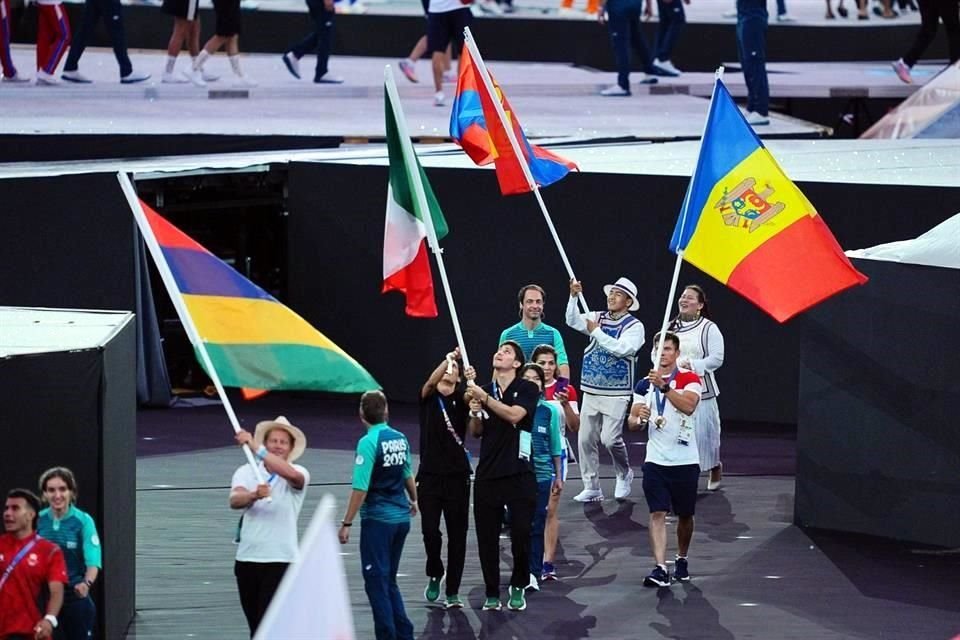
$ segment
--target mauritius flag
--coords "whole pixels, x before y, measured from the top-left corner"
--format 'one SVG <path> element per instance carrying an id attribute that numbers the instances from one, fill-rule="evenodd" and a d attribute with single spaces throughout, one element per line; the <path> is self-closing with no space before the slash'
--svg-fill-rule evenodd
<path id="1" fill-rule="evenodd" d="M 447 224 L 424 171 L 410 145 L 402 145 L 398 128 L 399 106 L 392 103 L 389 92 L 385 91 L 386 137 L 390 164 L 384 239 L 383 278 L 383 293 L 396 290 L 402 292 L 406 298 L 405 312 L 408 316 L 433 318 L 438 316 L 428 251 L 428 228 L 425 222 L 429 216 L 437 241 L 447 235 Z M 417 171 L 427 210 L 423 210 L 416 180 L 410 171 Z"/>
<path id="2" fill-rule="evenodd" d="M 674 252 L 682 251 L 684 259 L 739 293 L 781 322 L 849 287 L 865 283 L 868 279 L 853 267 L 822 218 L 800 190 L 786 175 L 740 113 L 722 82 L 718 79 L 715 86 L 699 156 L 670 245 Z"/>
<path id="3" fill-rule="evenodd" d="M 509 102 L 491 74 L 490 79 L 496 95 L 492 97 L 486 89 L 478 67 L 465 44 L 459 62 L 459 78 L 450 121 L 450 135 L 476 164 L 483 165 L 494 163 L 502 194 L 509 195 L 532 191 L 521 164 L 527 164 L 533 179 L 537 185 L 544 187 L 560 180 L 572 170 L 578 170 L 577 165 L 545 149 L 529 143 Z M 494 100 L 499 101 L 514 133 L 523 157 L 518 158 L 508 138 L 507 131 L 496 110 Z"/>
<path id="4" fill-rule="evenodd" d="M 141 201 L 148 228 L 141 231 L 154 234 L 162 254 L 158 259 L 165 259 L 188 313 L 224 386 L 261 390 L 316 390 L 351 393 L 379 388 L 378 383 L 357 361 L 295 313 L 212 254 Z"/>

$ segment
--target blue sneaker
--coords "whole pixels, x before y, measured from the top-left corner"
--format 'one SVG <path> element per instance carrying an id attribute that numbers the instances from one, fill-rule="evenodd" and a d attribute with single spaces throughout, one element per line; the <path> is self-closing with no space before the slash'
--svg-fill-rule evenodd
<path id="1" fill-rule="evenodd" d="M 674 579 L 681 582 L 686 582 L 690 580 L 690 577 L 688 569 L 688 562 L 686 558 L 677 557 L 673 576 Z"/>
<path id="2" fill-rule="evenodd" d="M 543 566 L 541 578 L 541 582 L 548 581 L 554 581 L 558 580 L 558 579 L 555 567 L 553 563 L 544 561 Z"/>
<path id="3" fill-rule="evenodd" d="M 649 575 L 644 579 L 643 584 L 646 587 L 670 587 L 670 577 L 664 568 L 659 565 L 656 565 Z"/>

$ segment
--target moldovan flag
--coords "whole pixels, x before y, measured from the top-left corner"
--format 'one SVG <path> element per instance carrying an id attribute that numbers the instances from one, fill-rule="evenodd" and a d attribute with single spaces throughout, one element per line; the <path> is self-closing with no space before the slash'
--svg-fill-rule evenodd
<path id="1" fill-rule="evenodd" d="M 529 143 L 507 98 L 490 73 L 490 79 L 497 97 L 491 97 L 480 75 L 480 71 L 465 43 L 462 51 L 459 66 L 459 77 L 450 122 L 450 135 L 477 165 L 485 165 L 494 162 L 502 196 L 532 191 L 520 163 L 526 163 L 536 184 L 545 187 L 563 178 L 572 170 L 579 169 L 576 164 L 543 148 Z M 505 126 L 501 121 L 494 105 L 493 99 L 500 101 L 524 158 L 518 158 L 509 140 Z"/>
<path id="2" fill-rule="evenodd" d="M 356 640 L 345 574 L 334 522 L 334 498 L 328 494 L 321 499 L 310 525 L 301 542 L 297 560 L 289 566 L 258 628 L 253 640 Z"/>
<path id="3" fill-rule="evenodd" d="M 431 187 L 415 153 L 412 159 L 406 158 L 397 127 L 397 119 L 403 117 L 398 105 L 393 105 L 389 95 L 385 90 L 386 137 L 390 164 L 384 237 L 383 277 L 383 293 L 395 290 L 402 292 L 406 298 L 405 312 L 408 316 L 433 318 L 438 316 L 428 251 L 428 229 L 423 220 L 429 215 L 438 241 L 448 233 L 447 225 Z M 415 181 L 407 166 L 414 166 L 419 173 L 429 211 L 423 211 L 416 193 Z"/>
<path id="4" fill-rule="evenodd" d="M 166 260 L 187 312 L 192 319 L 223 385 L 258 390 L 312 390 L 353 393 L 379 388 L 379 384 L 357 361 L 295 313 L 212 254 L 141 201 L 148 229 L 141 228 L 142 234 L 153 232 L 162 254 L 158 259 Z"/>
<path id="5" fill-rule="evenodd" d="M 670 245 L 672 252 L 683 251 L 683 259 L 738 292 L 782 323 L 827 298 L 852 286 L 865 283 L 868 278 L 855 269 L 814 207 L 786 175 L 740 113 L 722 82 L 718 79 L 715 86 L 699 156 Z"/>

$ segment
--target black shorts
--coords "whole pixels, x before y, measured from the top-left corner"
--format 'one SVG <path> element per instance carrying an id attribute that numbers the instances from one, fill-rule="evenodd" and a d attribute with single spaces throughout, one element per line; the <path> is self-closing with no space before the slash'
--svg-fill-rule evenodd
<path id="1" fill-rule="evenodd" d="M 651 513 L 658 512 L 672 512 L 679 517 L 694 516 L 700 470 L 699 464 L 694 464 L 674 466 L 665 466 L 645 461 L 643 465 L 643 490 Z"/>
<path id="2" fill-rule="evenodd" d="M 175 17 L 192 20 L 198 19 L 198 0 L 163 0 L 162 7 L 162 11 L 167 14 Z"/>
<path id="3" fill-rule="evenodd" d="M 427 13 L 427 32 L 428 46 L 427 53 L 443 52 L 452 41 L 457 54 L 463 43 L 463 30 L 471 24 L 472 16 L 469 6 L 464 8 L 442 13 Z"/>
<path id="4" fill-rule="evenodd" d="M 215 34 L 218 36 L 228 36 L 239 35 L 241 26 L 240 11 L 240 0 L 213 0 L 213 5 L 215 10 L 216 18 Z"/>

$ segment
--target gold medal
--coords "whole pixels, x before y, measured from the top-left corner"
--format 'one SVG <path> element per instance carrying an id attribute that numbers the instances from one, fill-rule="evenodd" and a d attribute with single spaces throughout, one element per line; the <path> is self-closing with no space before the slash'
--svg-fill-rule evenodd
<path id="1" fill-rule="evenodd" d="M 665 423 L 666 422 L 664 417 L 662 416 L 658 416 L 655 420 L 655 425 L 658 430 L 662 429 Z"/>

